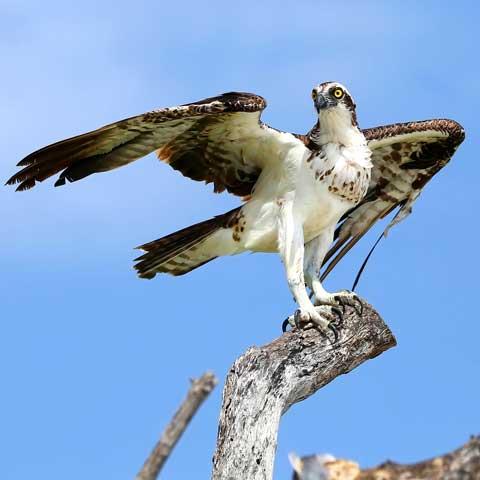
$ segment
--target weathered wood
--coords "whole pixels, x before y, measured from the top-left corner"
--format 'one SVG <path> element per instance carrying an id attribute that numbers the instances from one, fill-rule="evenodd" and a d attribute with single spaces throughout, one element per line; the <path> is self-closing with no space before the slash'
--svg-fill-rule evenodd
<path id="1" fill-rule="evenodd" d="M 316 455 L 305 457 L 300 459 L 294 455 L 290 457 L 295 471 L 293 480 L 435 480 L 480 480 L 480 436 L 472 438 L 460 448 L 450 453 L 428 460 L 412 464 L 400 464 L 389 461 L 374 468 L 361 470 L 357 463 L 348 460 L 338 459 L 324 455 Z"/>
<path id="2" fill-rule="evenodd" d="M 278 431 L 280 419 L 290 406 L 308 397 L 338 376 L 347 373 L 363 362 L 378 355 L 396 344 L 395 338 L 383 321 L 370 305 L 363 303 L 363 312 L 361 316 L 351 307 L 346 307 L 343 324 L 338 341 L 332 345 L 332 338 L 328 339 L 315 329 L 303 330 L 297 328 L 264 346 L 251 348 L 234 363 L 227 377 L 223 393 L 223 398 L 212 479 L 217 480 L 268 480 L 272 478 Z"/>
<path id="3" fill-rule="evenodd" d="M 191 420 L 193 416 L 206 398 L 218 383 L 217 379 L 213 373 L 207 372 L 198 379 L 193 379 L 190 388 L 186 397 L 172 419 L 136 477 L 136 480 L 155 480 L 168 457 Z"/>

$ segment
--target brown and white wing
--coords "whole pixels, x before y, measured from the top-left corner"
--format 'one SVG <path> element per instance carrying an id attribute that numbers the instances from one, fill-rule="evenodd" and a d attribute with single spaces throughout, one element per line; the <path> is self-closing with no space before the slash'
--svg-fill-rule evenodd
<path id="1" fill-rule="evenodd" d="M 108 125 L 93 131 L 58 142 L 31 153 L 18 164 L 22 169 L 8 180 L 7 184 L 19 184 L 17 190 L 31 189 L 35 184 L 59 173 L 55 186 L 63 185 L 66 181 L 73 182 L 94 173 L 108 171 L 130 163 L 154 151 L 160 159 L 193 180 L 213 182 L 216 193 L 225 190 L 238 195 L 249 195 L 265 161 L 277 154 L 284 144 L 280 137 L 285 134 L 271 128 L 260 122 L 260 114 L 267 104 L 261 96 L 247 93 L 232 92 L 181 106 L 155 110 Z M 293 141 L 300 141 L 291 135 Z"/>
<path id="2" fill-rule="evenodd" d="M 399 207 L 398 211 L 384 232 L 384 236 L 391 227 L 405 218 L 411 213 L 413 204 L 428 181 L 442 168 L 446 165 L 465 137 L 463 126 L 452 120 L 442 119 L 394 124 L 363 130 L 372 154 L 372 176 L 368 192 L 362 201 L 344 216 L 335 233 L 335 242 L 323 261 L 326 266 L 322 278 L 326 277 L 330 272 L 345 255 L 375 223 Z"/>

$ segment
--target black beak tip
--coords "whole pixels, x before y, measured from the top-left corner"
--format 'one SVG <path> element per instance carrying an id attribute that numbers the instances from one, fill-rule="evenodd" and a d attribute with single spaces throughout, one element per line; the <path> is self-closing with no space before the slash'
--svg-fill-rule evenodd
<path id="1" fill-rule="evenodd" d="M 327 107 L 328 103 L 326 99 L 323 94 L 318 94 L 315 100 L 315 107 L 318 113 L 319 111 L 326 107 Z"/>

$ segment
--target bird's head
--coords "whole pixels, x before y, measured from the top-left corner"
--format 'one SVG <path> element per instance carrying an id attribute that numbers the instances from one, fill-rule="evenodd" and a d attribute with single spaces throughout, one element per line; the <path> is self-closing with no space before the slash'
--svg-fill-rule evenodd
<path id="1" fill-rule="evenodd" d="M 351 125 L 357 126 L 356 111 L 356 105 L 346 87 L 337 82 L 324 82 L 314 87 L 312 91 L 312 98 L 320 120 L 320 125 L 329 118 L 334 119 L 350 121 Z"/>

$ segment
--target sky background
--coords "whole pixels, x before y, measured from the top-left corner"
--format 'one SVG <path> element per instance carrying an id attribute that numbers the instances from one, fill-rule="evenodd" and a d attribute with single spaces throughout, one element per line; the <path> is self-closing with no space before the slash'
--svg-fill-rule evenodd
<path id="1" fill-rule="evenodd" d="M 252 91 L 267 98 L 269 106 L 262 118 L 275 128 L 306 133 L 316 120 L 310 97 L 313 84 L 334 79 L 347 85 L 357 102 L 361 127 L 439 117 L 453 118 L 465 126 L 467 138 L 450 164 L 428 185 L 408 219 L 390 232 L 369 264 L 357 291 L 378 309 L 397 337 L 398 346 L 338 379 L 306 401 L 292 407 L 282 419 L 274 478 L 290 479 L 287 453 L 329 452 L 371 466 L 388 458 L 407 463 L 449 451 L 480 431 L 478 280 L 479 102 L 478 2 L 329 2 L 196 2 L 0 1 L 0 123 L 2 142 L 0 177 L 6 181 L 21 158 L 41 146 L 153 108 L 189 102 L 230 90 Z M 182 278 L 161 276 L 150 282 L 137 279 L 131 266 L 136 246 L 239 205 L 235 197 L 211 194 L 212 188 L 184 178 L 150 156 L 124 168 L 56 189 L 50 180 L 23 194 L 3 186 L 0 192 L 1 306 L 0 339 L 0 460 L 2 480 L 34 478 L 65 479 L 132 479 L 188 389 L 188 379 L 211 369 L 223 380 L 232 362 L 251 345 L 262 345 L 279 335 L 282 320 L 295 309 L 278 256 L 259 254 L 220 259 Z M 163 479 L 209 478 L 221 399 L 220 385 L 200 410 L 165 467 Z M 379 232 L 378 227 L 345 259 L 326 283 L 330 290 L 349 288 L 361 261 Z"/>

